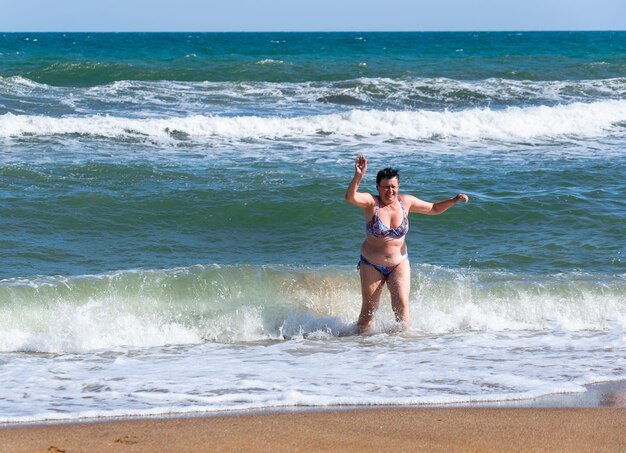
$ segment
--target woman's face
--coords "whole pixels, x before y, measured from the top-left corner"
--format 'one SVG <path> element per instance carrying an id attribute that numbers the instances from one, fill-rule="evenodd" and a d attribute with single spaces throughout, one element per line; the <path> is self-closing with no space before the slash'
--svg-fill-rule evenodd
<path id="1" fill-rule="evenodd" d="M 376 185 L 380 198 L 386 206 L 393 203 L 397 200 L 399 185 L 398 177 L 395 177 L 390 179 L 382 179 L 380 183 Z"/>

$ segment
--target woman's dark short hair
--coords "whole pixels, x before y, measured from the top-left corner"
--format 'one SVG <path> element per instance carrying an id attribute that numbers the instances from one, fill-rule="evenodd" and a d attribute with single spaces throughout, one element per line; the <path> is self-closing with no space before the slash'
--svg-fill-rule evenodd
<path id="1" fill-rule="evenodd" d="M 377 173 L 376 182 L 378 186 L 382 180 L 385 179 L 391 179 L 395 177 L 398 178 L 398 183 L 399 181 L 399 172 L 397 169 L 389 168 L 389 167 L 381 170 Z"/>

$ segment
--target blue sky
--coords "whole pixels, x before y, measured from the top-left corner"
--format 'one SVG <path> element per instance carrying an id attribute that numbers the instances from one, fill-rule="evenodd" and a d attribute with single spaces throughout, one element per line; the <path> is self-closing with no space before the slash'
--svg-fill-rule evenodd
<path id="1" fill-rule="evenodd" d="M 0 0 L 0 31 L 253 31 L 397 31 L 532 30 L 626 30 L 626 0 L 382 0 L 378 1 L 362 0 L 95 0 Z"/>

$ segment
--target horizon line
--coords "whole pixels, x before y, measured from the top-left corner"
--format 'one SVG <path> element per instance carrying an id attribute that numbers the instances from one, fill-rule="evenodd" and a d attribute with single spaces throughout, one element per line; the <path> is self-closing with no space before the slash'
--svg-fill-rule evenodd
<path id="1" fill-rule="evenodd" d="M 626 29 L 484 29 L 480 30 L 465 29 L 461 30 L 224 30 L 214 31 L 206 30 L 202 31 L 198 30 L 40 30 L 36 31 L 32 30 L 24 30 L 0 31 L 1 34 L 14 33 L 195 33 L 199 34 L 218 33 L 502 33 L 553 32 L 625 32 Z"/>

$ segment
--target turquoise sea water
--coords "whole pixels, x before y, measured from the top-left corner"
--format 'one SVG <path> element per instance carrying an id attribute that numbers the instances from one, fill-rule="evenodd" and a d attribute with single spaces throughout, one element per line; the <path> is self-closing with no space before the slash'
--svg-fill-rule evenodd
<path id="1" fill-rule="evenodd" d="M 0 34 L 0 380 L 9 393 L 31 394 L 28 406 L 8 398 L 0 413 L 7 421 L 299 405 L 436 403 L 524 398 L 560 391 L 579 391 L 585 383 L 625 378 L 626 277 L 626 32 L 527 32 L 521 33 L 436 33 Z M 368 156 L 370 172 L 362 186 L 373 192 L 375 171 L 386 165 L 400 168 L 401 190 L 432 202 L 465 191 L 472 201 L 437 217 L 413 215 L 407 239 L 412 266 L 412 327 L 407 335 L 386 334 L 393 316 L 383 307 L 375 337 L 346 339 L 336 334 L 351 327 L 358 313 L 360 297 L 355 267 L 365 228 L 361 213 L 342 199 L 358 153 Z M 380 357 L 391 360 L 386 373 L 364 366 L 356 383 L 351 371 L 367 362 L 372 344 Z M 52 385 L 40 394 L 21 379 L 27 372 L 36 379 L 67 378 L 73 385 Z M 314 375 L 336 353 L 346 366 L 332 376 Z M 167 380 L 183 361 L 188 374 L 178 383 Z M 493 372 L 477 373 L 474 361 Z M 411 376 L 401 391 L 394 384 Z M 150 386 L 141 380 L 149 366 Z M 226 369 L 219 363 L 242 360 Z M 91 366 L 105 371 L 89 375 Z"/>

